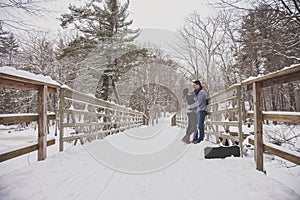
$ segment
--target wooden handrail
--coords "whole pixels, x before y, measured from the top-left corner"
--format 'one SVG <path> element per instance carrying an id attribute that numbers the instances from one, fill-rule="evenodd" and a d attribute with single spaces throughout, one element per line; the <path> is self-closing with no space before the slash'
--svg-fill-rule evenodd
<path id="1" fill-rule="evenodd" d="M 142 125 L 143 124 L 148 124 L 148 118 L 142 113 L 136 110 L 119 105 L 106 101 L 97 98 L 86 94 L 81 93 L 72 89 L 65 87 L 61 88 L 60 97 L 60 143 L 59 147 L 60 151 L 63 151 L 64 145 L 64 141 L 69 141 L 74 140 L 75 145 L 79 139 L 83 145 L 85 138 L 89 140 L 93 138 L 101 138 L 109 134 L 122 131 L 126 129 Z M 76 135 L 69 136 L 64 134 L 64 128 L 68 127 L 75 129 Z M 70 121 L 65 119 L 65 115 L 70 117 Z M 79 118 L 84 119 L 84 121 L 79 121 Z"/>
<path id="2" fill-rule="evenodd" d="M 262 76 L 255 78 L 250 78 L 246 80 L 241 83 L 242 86 L 247 86 L 248 91 L 253 89 L 252 84 L 255 83 L 260 83 L 262 88 L 267 87 L 274 85 L 282 84 L 299 80 L 300 74 L 300 64 L 298 64 L 291 67 L 286 68 L 282 70 Z"/>
<path id="3" fill-rule="evenodd" d="M 16 157 L 19 156 L 29 153 L 33 151 L 35 151 L 39 149 L 39 145 L 37 144 L 32 144 L 34 145 L 27 146 L 13 150 L 3 153 L 0 154 L 0 162 L 2 162 Z M 47 141 L 47 146 L 50 146 L 55 144 L 55 139 L 51 139 Z"/>
<path id="4" fill-rule="evenodd" d="M 264 111 L 262 112 L 263 118 L 263 120 L 277 121 L 284 122 L 299 124 L 300 124 L 300 113 L 298 112 L 285 112 L 273 111 L 267 112 L 269 111 Z M 247 117 L 254 119 L 254 115 L 253 111 L 249 111 L 248 113 L 247 111 Z"/>
<path id="5" fill-rule="evenodd" d="M 44 86 L 44 85 L 48 87 L 48 92 L 55 93 L 56 93 L 58 88 L 60 88 L 60 86 L 61 85 L 52 83 L 44 82 L 37 80 L 26 78 L 20 76 L 16 76 L 0 72 L 0 85 L 6 86 L 9 87 L 22 89 L 29 90 L 39 90 L 40 86 Z"/>
<path id="6" fill-rule="evenodd" d="M 277 156 L 294 163 L 298 165 L 300 165 L 300 154 L 298 153 L 290 153 L 290 151 L 279 148 L 281 147 L 276 147 L 276 145 L 267 144 L 263 144 L 263 148 L 264 152 L 268 152 L 269 153 Z M 253 145 L 254 145 L 254 140 L 250 138 L 248 138 L 248 142 Z M 297 154 L 299 155 L 294 155 Z"/>
<path id="7" fill-rule="evenodd" d="M 297 113 L 277 113 L 271 112 L 273 113 L 263 112 L 262 109 L 262 98 L 261 96 L 262 92 L 262 88 L 270 86 L 292 82 L 300 80 L 300 64 L 297 64 L 288 68 L 256 78 L 250 78 L 242 82 L 242 86 L 247 86 L 247 90 L 253 90 L 254 104 L 254 109 L 253 113 L 248 113 L 248 116 L 254 119 L 254 129 L 255 141 L 253 142 L 255 149 L 254 153 L 256 164 L 256 168 L 260 171 L 264 171 L 263 162 L 263 156 L 264 148 L 270 148 L 265 146 L 263 143 L 263 125 L 262 121 L 265 119 L 284 122 L 299 123 L 299 114 Z M 271 149 L 271 152 L 278 154 L 278 151 Z M 281 152 L 280 154 L 282 157 L 284 153 Z"/>
<path id="8" fill-rule="evenodd" d="M 23 113 L 21 114 L 0 114 L 0 124 L 11 124 L 27 122 L 38 121 L 38 118 L 40 116 L 36 113 Z M 56 117 L 55 113 L 48 113 L 47 116 L 47 120 L 55 120 L 56 118 Z"/>

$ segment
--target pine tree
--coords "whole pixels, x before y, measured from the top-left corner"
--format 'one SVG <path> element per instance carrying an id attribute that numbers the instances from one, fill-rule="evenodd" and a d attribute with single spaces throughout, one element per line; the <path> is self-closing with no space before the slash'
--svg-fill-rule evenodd
<path id="1" fill-rule="evenodd" d="M 245 77 L 266 74 L 270 73 L 299 62 L 300 51 L 299 38 L 299 23 L 290 19 L 285 13 L 273 8 L 269 5 L 265 4 L 261 4 L 256 8 L 248 13 L 243 19 L 243 23 L 241 33 L 242 48 L 241 51 L 242 58 L 240 59 L 245 67 L 244 73 Z M 268 109 L 277 110 L 295 110 L 296 106 L 295 95 L 295 87 L 293 84 L 289 84 L 289 92 L 285 92 L 284 86 L 275 86 L 271 87 L 271 103 L 272 107 Z M 289 107 L 286 96 L 289 96 Z"/>
<path id="2" fill-rule="evenodd" d="M 127 20 L 128 14 L 127 10 L 129 5 L 129 0 L 121 6 L 118 0 L 107 0 L 103 2 L 98 0 L 89 2 L 84 7 L 69 6 L 71 13 L 62 15 L 61 20 L 61 26 L 66 27 L 72 25 L 79 31 L 78 35 L 70 42 L 60 55 L 60 57 L 69 56 L 78 58 L 78 55 L 82 60 L 82 65 L 89 66 L 84 72 L 83 79 L 76 81 L 80 84 L 81 81 L 85 82 L 84 77 L 91 81 L 91 77 L 99 80 L 96 86 L 95 96 L 102 99 L 107 100 L 114 90 L 115 81 L 117 81 L 119 76 L 126 72 L 138 64 L 139 57 L 146 57 L 147 51 L 146 49 L 139 49 L 130 43 L 139 35 L 140 29 L 132 30 L 128 27 L 134 22 L 131 20 Z"/>
<path id="3" fill-rule="evenodd" d="M 17 53 L 19 46 L 17 40 L 11 32 L 5 31 L 4 31 L 1 22 L 0 25 L 0 66 L 4 66 L 5 65 L 9 66 L 12 65 L 13 61 L 13 56 Z"/>

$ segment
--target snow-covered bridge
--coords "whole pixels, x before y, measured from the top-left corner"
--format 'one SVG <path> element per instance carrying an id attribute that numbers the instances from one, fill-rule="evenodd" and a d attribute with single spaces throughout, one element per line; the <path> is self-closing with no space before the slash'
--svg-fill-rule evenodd
<path id="1" fill-rule="evenodd" d="M 63 152 L 57 153 L 57 149 L 47 161 L 31 163 L 29 154 L 0 164 L 0 196 L 6 199 L 127 199 L 216 199 L 224 198 L 237 199 L 300 199 L 299 195 L 292 190 L 255 169 L 261 166 L 262 153 L 264 149 L 261 138 L 262 130 L 262 125 L 255 120 L 256 145 L 256 158 L 259 158 L 259 162 L 254 162 L 253 158 L 231 158 L 211 160 L 205 160 L 203 154 L 205 146 L 215 146 L 210 142 L 206 141 L 195 145 L 184 145 L 180 140 L 186 130 L 171 125 L 171 118 L 161 120 L 156 126 L 143 126 L 139 128 L 146 120 L 143 113 L 98 100 L 93 100 L 91 96 L 78 94 L 74 91 L 68 94 L 71 90 L 67 89 L 65 94 L 61 96 L 60 121 L 60 137 L 55 139 L 59 141 L 61 151 L 65 142 L 71 141 L 100 139 L 81 146 L 68 145 Z M 38 90 L 44 89 L 40 94 L 42 101 L 41 114 L 32 116 L 16 116 L 20 121 L 39 120 L 39 137 L 38 141 L 45 145 L 41 150 L 45 154 L 46 105 L 46 93 L 49 87 L 51 92 L 55 92 L 56 85 L 53 89 L 46 84 L 34 81 L 26 85 L 16 83 L 25 79 L 19 77 L 15 80 L 6 82 L 1 79 L 1 83 L 5 83 L 10 86 L 23 88 L 29 85 L 29 89 Z M 282 120 L 286 122 L 298 122 L 297 114 L 288 114 L 281 118 L 278 114 L 261 113 L 259 92 L 261 88 L 271 84 L 260 77 L 256 82 L 248 79 L 250 89 L 254 89 L 256 108 L 254 112 L 254 117 Z M 228 98 L 228 89 L 222 99 L 214 96 L 215 100 L 214 104 L 220 104 L 216 101 L 231 101 L 231 108 L 223 108 L 212 112 L 240 112 L 240 108 L 232 105 L 240 100 L 236 92 Z M 238 121 L 210 121 L 210 125 L 224 126 L 224 130 L 233 125 L 240 127 L 241 119 L 238 115 Z M 279 83 L 288 82 L 287 78 L 282 78 L 288 70 L 270 75 Z M 291 76 L 293 81 L 299 79 L 299 65 L 291 69 L 297 72 Z M 67 130 L 64 136 L 64 129 L 72 128 L 76 131 L 71 135 Z M 0 120 L 9 120 L 11 116 L 1 116 Z M 243 138 L 239 129 L 238 131 L 240 145 Z M 295 156 L 290 161 L 299 160 L 299 156 Z M 33 145 L 35 150 L 41 145 Z M 112 133 L 124 131 L 118 135 Z M 232 120 L 237 120 L 234 113 Z M 278 149 L 272 152 L 279 152 Z M 67 102 L 63 106 L 62 102 Z"/>
<path id="2" fill-rule="evenodd" d="M 256 170 L 253 158 L 232 158 L 208 160 L 204 159 L 203 150 L 206 146 L 212 146 L 210 142 L 206 141 L 199 144 L 185 145 L 179 141 L 185 131 L 177 127 L 170 126 L 170 119 L 163 119 L 155 126 L 145 126 L 128 130 L 121 134 L 110 135 L 102 140 L 98 140 L 79 146 L 70 146 L 64 151 L 48 157 L 46 161 L 35 163 L 7 173 L 9 166 L 18 163 L 17 159 L 5 162 L 0 165 L 0 193 L 1 199 L 109 199 L 138 199 L 179 199 L 208 199 L 212 200 L 229 199 L 250 199 L 278 200 L 287 199 L 300 199 L 295 192 L 277 181 Z"/>

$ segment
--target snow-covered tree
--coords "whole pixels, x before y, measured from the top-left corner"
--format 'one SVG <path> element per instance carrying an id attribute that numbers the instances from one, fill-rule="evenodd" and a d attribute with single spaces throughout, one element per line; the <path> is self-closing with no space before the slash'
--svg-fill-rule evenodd
<path id="1" fill-rule="evenodd" d="M 54 43 L 49 37 L 46 33 L 35 33 L 29 35 L 27 40 L 23 40 L 20 53 L 19 54 L 19 67 L 17 68 L 24 70 L 29 71 L 36 74 L 48 75 L 54 78 L 54 73 L 52 72 L 56 72 L 56 63 L 54 51 Z"/>
<path id="2" fill-rule="evenodd" d="M 19 46 L 19 45 L 17 40 L 11 32 L 3 30 L 3 27 L 1 22 L 0 25 L 0 66 L 4 66 L 5 65 L 9 66 L 13 64 L 13 59 L 18 50 Z"/>
<path id="3" fill-rule="evenodd" d="M 147 49 L 140 49 L 130 43 L 138 36 L 140 31 L 139 29 L 133 30 L 129 28 L 133 21 L 127 19 L 128 15 L 128 11 L 129 1 L 126 1 L 122 6 L 118 0 L 97 1 L 93 0 L 82 7 L 70 6 L 69 8 L 71 13 L 62 15 L 61 20 L 62 27 L 66 27 L 72 25 L 78 30 L 78 34 L 74 38 L 59 55 L 62 57 L 66 56 L 77 57 L 79 56 L 82 60 L 81 66 L 89 70 L 80 70 L 85 72 L 85 77 L 91 76 L 93 78 L 97 78 L 98 82 L 95 93 L 96 97 L 107 100 L 115 89 L 114 86 L 114 82 L 117 81 L 120 75 L 138 64 L 139 57 L 147 57 Z M 83 81 L 79 77 L 78 81 Z"/>
<path id="4" fill-rule="evenodd" d="M 202 83 L 206 84 L 211 91 L 215 91 L 219 90 L 222 84 L 219 80 L 220 74 L 215 62 L 216 57 L 219 46 L 224 43 L 225 31 L 220 28 L 219 22 L 220 18 L 219 17 L 202 19 L 199 13 L 195 12 L 186 19 L 185 25 L 180 31 L 182 43 L 173 49 L 177 49 L 178 58 L 186 63 L 184 71 L 185 71 L 190 79 L 199 79 Z M 221 83 L 219 85 L 215 83 Z"/>
<path id="5" fill-rule="evenodd" d="M 244 78 L 265 74 L 276 71 L 293 64 L 299 63 L 300 53 L 299 32 L 300 24 L 296 21 L 292 21 L 288 18 L 284 20 L 285 14 L 274 9 L 270 5 L 262 4 L 254 10 L 249 12 L 243 19 L 243 23 L 241 31 L 241 36 L 240 40 L 242 43 L 241 56 L 240 60 L 242 65 L 245 66 L 244 74 Z M 268 107 L 265 100 L 265 109 L 278 110 L 296 110 L 296 101 L 295 99 L 296 89 L 295 85 L 291 83 L 292 84 L 288 84 L 288 93 L 285 86 L 275 86 L 270 88 L 271 98 L 271 106 Z"/>
<path id="6" fill-rule="evenodd" d="M 0 10 L 1 16 L 0 23 L 2 23 L 5 27 L 10 29 L 13 30 L 32 31 L 35 27 L 36 29 L 36 25 L 30 21 L 26 20 L 26 16 L 42 17 L 45 13 L 49 11 L 43 3 L 48 2 L 53 0 L 1 0 L 0 3 Z"/>

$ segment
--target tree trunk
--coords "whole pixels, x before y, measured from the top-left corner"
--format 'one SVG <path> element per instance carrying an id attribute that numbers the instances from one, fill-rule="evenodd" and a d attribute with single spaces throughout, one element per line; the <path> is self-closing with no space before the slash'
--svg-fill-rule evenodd
<path id="1" fill-rule="evenodd" d="M 95 97 L 103 100 L 108 100 L 109 94 L 109 89 L 111 84 L 112 76 L 110 76 L 104 73 L 101 77 L 99 81 L 98 82 L 98 83 L 96 91 Z"/>
<path id="2" fill-rule="evenodd" d="M 283 86 L 280 86 L 279 90 L 280 96 L 280 109 L 281 111 L 285 111 L 286 109 L 285 104 L 284 91 Z"/>
<path id="3" fill-rule="evenodd" d="M 289 89 L 290 105 L 289 103 L 290 110 L 289 108 L 290 111 L 295 111 L 296 109 L 296 101 L 295 88 L 293 83 L 289 83 L 288 85 Z"/>
<path id="4" fill-rule="evenodd" d="M 112 84 L 113 90 L 115 97 L 117 105 L 118 104 L 120 104 L 120 102 L 118 94 L 115 86 L 115 83 L 112 79 Z"/>
<path id="5" fill-rule="evenodd" d="M 272 110 L 275 111 L 277 110 L 276 102 L 275 93 L 274 95 L 275 91 L 273 86 L 271 86 L 271 100 Z"/>

